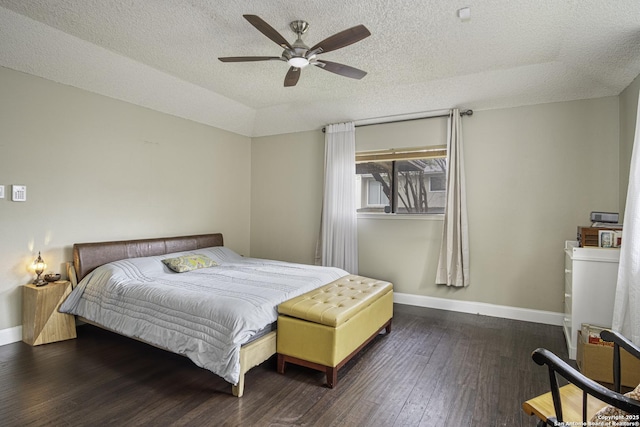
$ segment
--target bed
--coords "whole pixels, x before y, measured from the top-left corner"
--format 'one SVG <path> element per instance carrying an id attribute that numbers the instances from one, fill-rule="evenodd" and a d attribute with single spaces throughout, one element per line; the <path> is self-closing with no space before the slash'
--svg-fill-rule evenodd
<path id="1" fill-rule="evenodd" d="M 75 289 L 60 307 L 60 311 L 76 315 L 83 321 L 188 357 L 196 364 L 222 377 L 232 385 L 232 394 L 239 397 L 244 393 L 244 374 L 276 353 L 276 334 L 277 304 L 343 277 L 349 273 L 339 268 L 314 266 L 243 257 L 223 245 L 222 233 L 201 235 L 122 241 L 74 244 L 73 263 L 68 273 Z M 174 260 L 192 262 L 185 272 L 174 272 Z"/>

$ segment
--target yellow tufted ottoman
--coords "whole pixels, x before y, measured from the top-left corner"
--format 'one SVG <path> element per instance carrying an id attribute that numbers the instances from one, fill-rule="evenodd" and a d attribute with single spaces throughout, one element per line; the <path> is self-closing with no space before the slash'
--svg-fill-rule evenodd
<path id="1" fill-rule="evenodd" d="M 383 329 L 390 334 L 393 311 L 393 287 L 391 283 L 354 275 L 347 275 L 331 283 L 278 305 L 277 348 L 278 357 L 277 371 L 283 375 L 287 362 L 326 372 L 327 385 L 332 389 L 337 383 L 337 371 L 378 334 Z"/>

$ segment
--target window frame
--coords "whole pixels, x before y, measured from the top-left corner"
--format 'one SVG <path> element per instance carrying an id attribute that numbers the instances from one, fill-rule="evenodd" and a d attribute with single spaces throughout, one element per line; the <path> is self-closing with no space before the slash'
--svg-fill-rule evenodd
<path id="1" fill-rule="evenodd" d="M 366 185 L 367 187 L 367 200 L 366 207 L 383 207 L 387 205 L 388 204 L 382 203 L 371 203 L 370 197 L 371 195 L 371 184 L 375 183 L 378 187 L 377 191 L 379 192 L 379 196 L 381 199 L 383 195 L 386 199 L 386 193 L 385 195 L 382 186 L 379 182 L 374 179 L 367 179 Z M 387 202 L 389 202 L 388 199 Z"/>
<path id="2" fill-rule="evenodd" d="M 389 201 L 390 212 L 358 212 L 358 215 L 397 215 L 401 217 L 430 216 L 443 216 L 442 212 L 432 212 L 406 213 L 398 212 L 398 178 L 397 161 L 424 159 L 448 158 L 446 145 L 442 146 L 434 146 L 380 150 L 362 151 L 356 152 L 355 160 L 356 164 L 362 163 L 381 162 L 391 162 L 392 167 L 391 178 L 391 197 Z M 429 179 L 429 192 L 438 193 L 446 192 L 446 174 L 445 176 L 445 189 L 441 190 L 431 191 L 431 176 Z M 370 207 L 367 203 L 366 207 Z"/>

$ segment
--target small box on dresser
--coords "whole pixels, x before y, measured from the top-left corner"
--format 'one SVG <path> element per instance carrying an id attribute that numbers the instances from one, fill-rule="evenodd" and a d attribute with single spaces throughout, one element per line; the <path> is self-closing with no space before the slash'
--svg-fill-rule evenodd
<path id="1" fill-rule="evenodd" d="M 22 336 L 25 343 L 33 346 L 76 338 L 75 320 L 74 316 L 58 312 L 60 305 L 72 290 L 70 281 L 58 281 L 39 287 L 29 284 L 23 286 L 23 315 Z"/>

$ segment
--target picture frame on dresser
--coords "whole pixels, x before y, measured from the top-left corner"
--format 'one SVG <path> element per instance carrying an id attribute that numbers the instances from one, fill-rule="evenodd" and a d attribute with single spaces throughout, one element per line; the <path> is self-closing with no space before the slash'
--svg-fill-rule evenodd
<path id="1" fill-rule="evenodd" d="M 615 247 L 614 240 L 615 242 L 615 232 L 611 230 L 598 230 L 598 246 L 602 248 L 611 248 Z"/>

